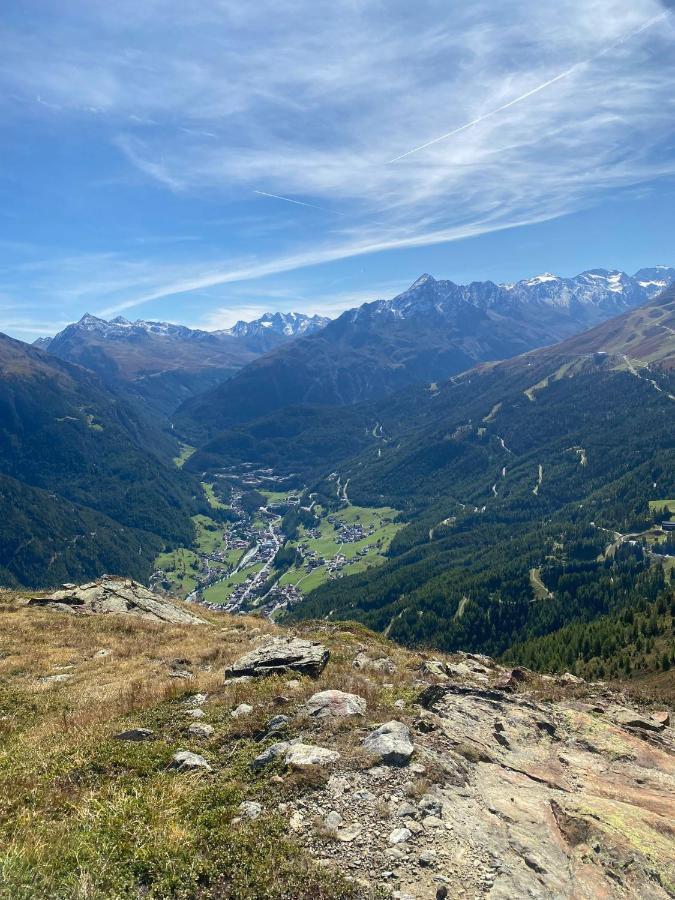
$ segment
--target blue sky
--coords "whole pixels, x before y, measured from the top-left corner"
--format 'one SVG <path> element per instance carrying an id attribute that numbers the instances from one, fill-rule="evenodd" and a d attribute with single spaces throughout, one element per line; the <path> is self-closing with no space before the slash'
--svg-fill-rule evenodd
<path id="1" fill-rule="evenodd" d="M 567 275 L 598 265 L 633 271 L 642 265 L 674 264 L 673 221 L 675 182 L 675 16 L 661 0 L 533 0 L 454 2 L 450 0 L 254 0 L 202 0 L 197 5 L 169 0 L 5 0 L 0 31 L 3 53 L 0 63 L 0 329 L 23 339 L 54 332 L 87 311 L 102 315 L 166 319 L 214 329 L 274 309 L 334 314 L 366 300 L 393 295 L 425 271 L 455 280 L 514 280 L 548 270 Z"/>

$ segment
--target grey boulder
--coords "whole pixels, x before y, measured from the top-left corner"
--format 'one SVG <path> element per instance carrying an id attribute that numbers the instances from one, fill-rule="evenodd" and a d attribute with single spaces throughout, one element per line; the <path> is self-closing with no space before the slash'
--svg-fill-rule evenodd
<path id="1" fill-rule="evenodd" d="M 312 676 L 318 676 L 323 670 L 329 658 L 329 650 L 321 643 L 295 638 L 274 638 L 265 642 L 239 659 L 226 670 L 226 677 L 263 676 L 293 671 Z"/>
<path id="2" fill-rule="evenodd" d="M 193 737 L 203 739 L 210 738 L 214 733 L 214 727 L 209 724 L 204 724 L 196 723 L 189 726 L 188 733 Z"/>
<path id="3" fill-rule="evenodd" d="M 183 772 L 197 770 L 212 771 L 211 767 L 203 756 L 187 751 L 180 751 L 175 754 L 170 765 L 170 768 Z"/>
<path id="4" fill-rule="evenodd" d="M 304 711 L 313 718 L 342 717 L 347 717 L 355 715 L 364 715 L 366 710 L 366 703 L 365 699 L 357 695 L 336 690 L 326 690 L 314 694 L 305 704 Z"/>
<path id="5" fill-rule="evenodd" d="M 377 757 L 379 762 L 393 766 L 403 766 L 407 764 L 414 750 L 408 727 L 399 721 L 393 720 L 386 723 L 368 735 L 363 742 L 363 746 L 366 751 Z"/>
<path id="6" fill-rule="evenodd" d="M 285 760 L 286 764 L 294 768 L 304 768 L 316 766 L 325 766 L 330 765 L 335 762 L 340 758 L 340 754 L 336 751 L 321 747 L 300 743 L 296 743 L 289 746 L 285 755 Z"/>
<path id="7" fill-rule="evenodd" d="M 262 812 L 262 807 L 260 803 L 253 801 L 245 801 L 240 804 L 238 809 L 240 814 L 244 817 L 253 820 L 258 819 Z"/>

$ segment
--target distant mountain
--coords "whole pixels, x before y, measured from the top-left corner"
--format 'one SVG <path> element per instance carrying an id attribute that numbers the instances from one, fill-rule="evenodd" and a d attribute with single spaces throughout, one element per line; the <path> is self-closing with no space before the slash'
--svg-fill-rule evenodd
<path id="1" fill-rule="evenodd" d="M 309 316 L 299 313 L 277 313 L 266 313 L 258 319 L 248 322 L 241 320 L 224 332 L 241 338 L 267 338 L 271 335 L 278 335 L 288 338 L 315 333 L 323 328 L 330 322 L 329 318 L 317 315 Z"/>
<path id="2" fill-rule="evenodd" d="M 35 345 L 63 359 L 89 368 L 115 387 L 120 387 L 162 412 L 167 413 L 187 398 L 221 382 L 259 355 L 289 340 L 296 334 L 312 333 L 324 321 L 317 317 L 309 317 L 298 314 L 269 314 L 252 323 L 238 323 L 233 329 L 211 332 L 169 323 L 140 320 L 132 322 L 121 316 L 109 321 L 86 313 L 78 322 L 68 326 L 53 338 L 39 338 Z"/>
<path id="3" fill-rule="evenodd" d="M 12 540 L 3 542 L 0 566 L 22 582 L 35 586 L 53 583 L 65 575 L 93 577 L 106 570 L 124 573 L 131 567 L 138 576 L 147 577 L 158 549 L 165 543 L 191 541 L 193 533 L 190 515 L 196 512 L 193 481 L 170 462 L 176 443 L 113 394 L 96 375 L 19 341 L 0 334 L 0 479 L 0 512 L 4 536 L 11 522 Z"/>
<path id="4" fill-rule="evenodd" d="M 186 402 L 176 415 L 176 426 L 198 439 L 293 404 L 347 405 L 380 397 L 411 384 L 442 380 L 482 361 L 508 358 L 540 346 L 552 344 L 645 302 L 675 280 L 675 268 L 659 267 L 641 270 L 634 278 L 618 271 L 590 270 L 570 279 L 548 274 L 511 284 L 498 285 L 490 281 L 461 285 L 423 275 L 408 290 L 390 300 L 379 300 L 348 311 L 316 333 L 296 340 L 292 348 L 281 347 L 247 365 L 230 380 Z"/>
<path id="5" fill-rule="evenodd" d="M 295 472 L 309 482 L 363 451 L 377 453 L 376 471 L 383 472 L 390 465 L 394 466 L 391 482 L 406 496 L 412 467 L 405 459 L 404 435 L 415 433 L 452 417 L 460 386 L 471 384 L 471 400 L 478 408 L 488 407 L 495 392 L 520 391 L 519 402 L 527 390 L 534 399 L 551 379 L 569 378 L 586 373 L 627 372 L 649 382 L 649 367 L 665 373 L 675 368 L 675 286 L 641 306 L 562 342 L 496 363 L 484 363 L 443 383 L 410 387 L 383 398 L 339 408 L 313 405 L 285 407 L 256 420 L 238 424 L 213 436 L 188 460 L 187 469 L 196 473 L 247 462 L 260 467 L 270 466 L 283 473 Z M 438 486 L 432 480 L 416 493 L 433 496 Z M 358 489 L 361 471 L 350 473 L 354 490 Z M 383 498 L 369 495 L 368 502 L 376 504 Z M 389 498 L 394 506 L 401 498 Z M 498 395 L 492 405 L 502 402 Z M 358 470 L 364 461 L 359 456 Z"/>

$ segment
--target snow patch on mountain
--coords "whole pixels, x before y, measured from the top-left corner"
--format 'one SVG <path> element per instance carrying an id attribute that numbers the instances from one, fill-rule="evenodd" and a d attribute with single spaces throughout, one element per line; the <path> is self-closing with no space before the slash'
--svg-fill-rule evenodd
<path id="1" fill-rule="evenodd" d="M 513 283 L 498 284 L 488 281 L 461 285 L 449 280 L 437 280 L 425 273 L 406 290 L 394 298 L 364 305 L 354 312 L 354 319 L 366 316 L 388 316 L 395 319 L 430 315 L 445 318 L 467 304 L 485 312 L 526 315 L 536 308 L 589 318 L 589 321 L 618 314 L 646 302 L 675 282 L 675 267 L 659 266 L 652 269 L 644 269 L 632 276 L 617 270 L 593 269 L 568 278 L 547 272 Z"/>
<path id="2" fill-rule="evenodd" d="M 263 330 L 290 337 L 312 334 L 322 328 L 330 321 L 328 318 L 317 315 L 310 316 L 300 313 L 291 312 L 287 313 L 278 312 L 274 313 L 266 313 L 258 319 L 250 322 L 239 321 L 231 328 L 226 330 L 225 333 L 239 337 L 250 337 L 260 334 Z"/>

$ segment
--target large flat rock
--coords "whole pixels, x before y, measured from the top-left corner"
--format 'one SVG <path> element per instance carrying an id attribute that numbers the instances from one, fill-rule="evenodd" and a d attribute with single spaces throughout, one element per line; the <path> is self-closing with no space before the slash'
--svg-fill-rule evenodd
<path id="1" fill-rule="evenodd" d="M 293 671 L 312 676 L 318 676 L 324 668 L 329 658 L 329 651 L 323 644 L 297 638 L 272 638 L 240 658 L 226 670 L 226 677 L 263 676 Z"/>
<path id="2" fill-rule="evenodd" d="M 169 600 L 158 597 L 142 585 L 130 579 L 105 576 L 99 580 L 78 586 L 68 585 L 44 598 L 32 598 L 28 605 L 81 614 L 120 614 L 134 616 L 149 620 L 174 624 L 207 624 L 204 620 L 193 614 L 184 610 Z"/>

